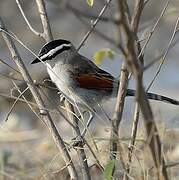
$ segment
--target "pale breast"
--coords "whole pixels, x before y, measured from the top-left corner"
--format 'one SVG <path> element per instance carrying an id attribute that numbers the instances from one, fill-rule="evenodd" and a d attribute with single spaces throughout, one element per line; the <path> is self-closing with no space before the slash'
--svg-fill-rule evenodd
<path id="1" fill-rule="evenodd" d="M 47 63 L 47 70 L 49 75 L 51 79 L 56 85 L 61 92 L 67 97 L 71 99 L 72 96 L 74 98 L 73 90 L 73 86 L 74 84 L 73 80 L 70 76 L 69 70 L 70 66 L 65 64 L 59 63 L 53 66 L 51 66 L 51 65 Z"/>

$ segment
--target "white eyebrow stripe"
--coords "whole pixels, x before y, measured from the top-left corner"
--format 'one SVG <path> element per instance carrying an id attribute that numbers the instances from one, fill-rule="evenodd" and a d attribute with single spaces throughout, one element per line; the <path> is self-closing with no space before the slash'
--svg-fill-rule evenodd
<path id="1" fill-rule="evenodd" d="M 56 53 L 58 51 L 62 49 L 64 48 L 62 47 L 71 47 L 71 44 L 64 44 L 59 46 L 58 46 L 55 48 L 51 50 L 46 54 L 45 54 L 39 58 L 43 59 L 42 60 L 46 58 L 47 57 L 49 57 Z"/>

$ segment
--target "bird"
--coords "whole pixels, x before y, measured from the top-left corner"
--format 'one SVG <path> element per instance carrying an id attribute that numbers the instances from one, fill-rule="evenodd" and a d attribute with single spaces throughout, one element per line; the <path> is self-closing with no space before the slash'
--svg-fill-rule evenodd
<path id="1" fill-rule="evenodd" d="M 69 40 L 61 39 L 57 39 L 49 42 L 44 45 L 40 50 L 37 57 L 30 64 L 42 63 L 42 62 L 46 64 L 47 70 L 51 80 L 57 87 L 60 93 L 72 104 L 78 107 L 85 109 L 89 112 L 89 118 L 86 124 L 86 126 L 81 134 L 83 138 L 84 137 L 88 128 L 94 117 L 96 110 L 97 106 L 105 101 L 109 100 L 109 98 L 116 97 L 117 95 L 119 84 L 119 80 L 112 76 L 111 74 L 100 68 L 92 61 L 86 57 L 80 54 L 75 47 Z M 148 99 L 159 101 L 175 105 L 179 105 L 179 101 L 171 98 L 153 93 L 146 93 Z M 132 89 L 127 89 L 126 96 L 135 96 L 136 91 Z"/>

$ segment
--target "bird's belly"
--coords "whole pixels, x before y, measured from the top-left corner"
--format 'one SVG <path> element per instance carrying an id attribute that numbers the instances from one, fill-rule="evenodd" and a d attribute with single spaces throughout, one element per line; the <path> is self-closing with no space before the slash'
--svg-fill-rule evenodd
<path id="1" fill-rule="evenodd" d="M 76 89 L 72 78 L 71 78 L 69 73 L 68 70 L 69 67 L 67 65 L 63 65 L 61 64 L 59 65 L 55 65 L 57 66 L 52 67 L 49 65 L 47 65 L 47 70 L 50 77 L 53 83 L 55 83 L 55 84 L 59 90 L 72 104 L 76 104 L 81 106 L 83 100 L 75 93 Z"/>

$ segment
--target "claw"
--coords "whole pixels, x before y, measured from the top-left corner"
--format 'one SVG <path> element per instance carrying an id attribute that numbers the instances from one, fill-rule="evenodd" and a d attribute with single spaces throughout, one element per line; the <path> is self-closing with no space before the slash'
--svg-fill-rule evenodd
<path id="1" fill-rule="evenodd" d="M 65 99 L 65 96 L 60 92 L 58 92 L 58 93 L 60 97 L 60 103 L 63 103 Z"/>
<path id="2" fill-rule="evenodd" d="M 72 139 L 72 141 L 71 146 L 70 144 L 69 150 L 72 148 L 84 147 L 82 146 L 85 144 L 84 140 L 82 136 L 78 136 Z"/>

